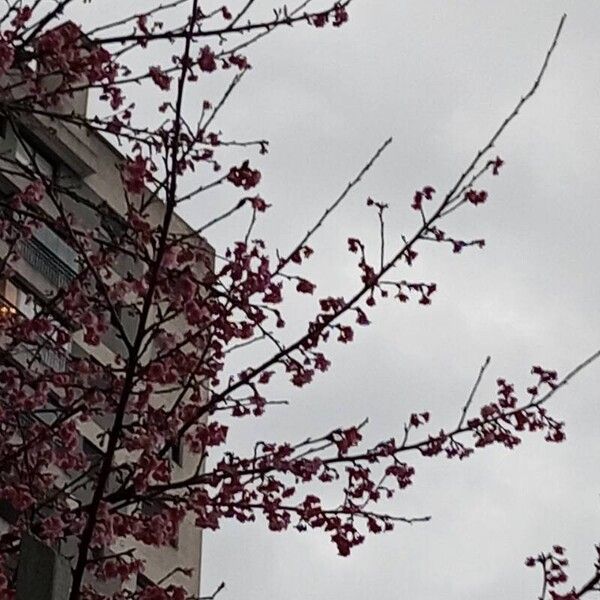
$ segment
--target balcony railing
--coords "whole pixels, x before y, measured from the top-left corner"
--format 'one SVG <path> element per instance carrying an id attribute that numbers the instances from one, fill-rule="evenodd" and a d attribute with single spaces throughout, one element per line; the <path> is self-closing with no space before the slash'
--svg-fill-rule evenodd
<path id="1" fill-rule="evenodd" d="M 36 238 L 32 237 L 21 244 L 21 256 L 37 271 L 48 281 L 58 288 L 63 288 L 69 285 L 76 275 L 76 271 L 69 266 L 52 251 L 47 248 L 43 243 Z"/>
<path id="2" fill-rule="evenodd" d="M 64 352 L 58 352 L 53 348 L 46 346 L 40 347 L 39 357 L 42 362 L 48 367 L 54 371 L 61 372 L 65 370 L 66 366 L 66 356 Z"/>

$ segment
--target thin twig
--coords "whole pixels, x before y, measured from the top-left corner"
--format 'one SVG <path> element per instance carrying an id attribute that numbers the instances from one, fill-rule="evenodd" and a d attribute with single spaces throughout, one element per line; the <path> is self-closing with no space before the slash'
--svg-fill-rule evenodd
<path id="1" fill-rule="evenodd" d="M 476 393 L 480 384 L 485 371 L 489 365 L 491 360 L 491 356 L 487 356 L 484 362 L 481 367 L 474 385 L 464 406 L 462 412 L 457 428 L 460 429 L 465 421 L 468 411 L 472 403 Z"/>
<path id="2" fill-rule="evenodd" d="M 560 21 L 550 46 L 546 54 L 539 72 L 532 85 L 525 95 L 524 94 L 514 108 L 504 120 L 483 148 L 479 150 L 475 157 L 467 168 L 459 178 L 446 197 L 446 201 L 450 200 L 461 186 L 467 177 L 473 172 L 480 160 L 494 145 L 509 124 L 518 114 L 523 106 L 536 92 L 547 69 L 551 57 L 556 47 L 567 15 L 563 14 Z"/>
<path id="3" fill-rule="evenodd" d="M 214 600 L 219 593 L 225 588 L 225 583 L 221 582 L 215 591 L 214 593 L 209 596 L 202 596 L 197 599 L 199 600 Z"/>
<path id="4" fill-rule="evenodd" d="M 576 598 L 581 598 L 585 594 L 591 591 L 596 591 L 599 589 L 596 587 L 600 582 L 600 570 L 576 593 Z"/>
<path id="5" fill-rule="evenodd" d="M 346 197 L 349 193 L 361 180 L 379 158 L 384 151 L 392 142 L 391 136 L 383 143 L 370 159 L 362 168 L 354 179 L 348 183 L 344 190 L 324 212 L 314 226 L 310 228 L 302 239 L 287 256 L 281 261 L 276 273 L 280 271 L 290 262 L 291 258 L 295 255 L 305 246 L 308 241 L 314 234 L 324 223 L 327 219 Z"/>

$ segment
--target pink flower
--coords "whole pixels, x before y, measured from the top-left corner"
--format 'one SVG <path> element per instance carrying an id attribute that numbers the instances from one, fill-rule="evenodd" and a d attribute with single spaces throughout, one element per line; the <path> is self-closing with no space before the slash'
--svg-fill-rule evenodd
<path id="1" fill-rule="evenodd" d="M 488 196 L 487 192 L 483 190 L 479 191 L 479 192 L 473 189 L 469 189 L 465 194 L 465 199 L 469 202 L 474 205 L 482 204 L 486 201 Z"/>
<path id="2" fill-rule="evenodd" d="M 232 167 L 227 177 L 227 180 L 237 187 L 241 187 L 245 190 L 248 190 L 258 185 L 261 179 L 261 175 L 260 171 L 251 169 L 249 166 L 249 161 L 245 160 L 240 167 Z"/>
<path id="3" fill-rule="evenodd" d="M 492 174 L 496 177 L 499 173 L 500 168 L 504 165 L 504 162 L 498 155 L 495 160 L 489 161 L 488 165 L 492 166 Z"/>
<path id="4" fill-rule="evenodd" d="M 215 59 L 214 53 L 209 46 L 204 46 L 201 51 L 198 59 L 198 63 L 202 71 L 207 72 L 212 72 L 217 69 L 217 65 Z"/>
<path id="5" fill-rule="evenodd" d="M 45 186 L 41 181 L 37 180 L 32 183 L 28 184 L 23 191 L 15 195 L 14 200 L 18 207 L 21 203 L 27 206 L 38 205 L 43 199 L 45 192 Z"/>
<path id="6" fill-rule="evenodd" d="M 317 286 L 305 279 L 300 278 L 298 282 L 296 289 L 299 293 L 312 294 Z"/>
<path id="7" fill-rule="evenodd" d="M 160 67 L 154 66 L 149 68 L 149 73 L 154 83 L 162 90 L 168 91 L 170 88 L 171 79 Z"/>
<path id="8" fill-rule="evenodd" d="M 122 176 L 125 188 L 129 193 L 136 194 L 140 194 L 144 191 L 146 181 L 151 180 L 151 176 L 148 167 L 148 160 L 140 155 L 138 155 L 132 160 L 128 160 L 122 168 Z"/>

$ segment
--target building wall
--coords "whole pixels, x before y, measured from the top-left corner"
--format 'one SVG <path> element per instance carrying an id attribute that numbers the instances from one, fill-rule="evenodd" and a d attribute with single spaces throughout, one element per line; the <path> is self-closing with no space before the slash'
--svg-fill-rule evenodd
<path id="1" fill-rule="evenodd" d="M 75 192 L 96 207 L 104 203 L 119 216 L 124 216 L 125 201 L 118 167 L 124 157 L 99 135 L 63 123 L 30 116 L 23 119 L 22 125 L 32 140 L 61 164 L 61 177 L 66 177 Z M 176 567 L 190 568 L 195 571 L 192 579 L 177 575 L 170 580 L 186 587 L 191 594 L 197 594 L 199 589 L 201 543 L 201 532 L 190 517 L 181 529 L 177 546 L 156 550 L 136 543 L 138 555 L 146 560 L 145 576 L 156 582 Z M 14 283 L 18 286 L 20 280 L 26 283 L 27 291 L 40 297 L 57 288 L 56 274 L 50 274 L 35 266 L 41 264 L 30 257 L 20 259 L 14 266 L 16 273 Z M 96 347 L 88 346 L 80 332 L 75 334 L 71 351 L 80 355 L 88 354 L 104 364 L 114 364 L 115 353 L 121 350 L 121 344 L 113 331 L 104 337 L 101 344 Z M 100 225 L 98 214 L 80 202 L 63 197 L 66 206 L 90 228 Z M 0 192 L 9 193 L 23 186 L 23 182 L 18 176 L 2 173 L 0 168 Z M 0 154 L 14 156 L 17 149 L 17 138 L 9 126 L 0 144 Z M 107 424 L 92 423 L 81 425 L 82 436 L 97 445 L 97 436 Z M 193 456 L 183 456 L 182 466 L 174 464 L 176 476 L 184 477 L 193 473 L 197 465 Z M 53 245 L 53 249 L 65 262 L 69 261 L 68 251 L 49 235 L 40 241 L 44 246 Z M 164 214 L 164 205 L 156 198 L 150 206 L 151 222 L 160 223 Z M 178 233 L 191 233 L 189 226 L 176 215 L 172 224 L 172 230 Z M 18 297 L 8 285 L 3 291 L 10 296 L 9 301 L 16 302 Z M 47 200 L 42 206 L 50 215 L 55 211 Z M 130 264 L 114 267 L 124 275 L 125 269 L 136 267 Z M 7 528 L 0 509 L 0 533 Z M 75 106 L 81 109 L 84 103 L 81 98 L 74 98 Z M 6 246 L 0 241 L 0 256 L 6 253 Z M 198 239 L 198 243 L 206 247 L 207 252 L 212 252 L 203 240 Z M 121 456 L 121 461 L 132 458 Z M 131 547 L 131 542 L 122 548 Z M 131 581 L 128 587 L 136 585 Z"/>

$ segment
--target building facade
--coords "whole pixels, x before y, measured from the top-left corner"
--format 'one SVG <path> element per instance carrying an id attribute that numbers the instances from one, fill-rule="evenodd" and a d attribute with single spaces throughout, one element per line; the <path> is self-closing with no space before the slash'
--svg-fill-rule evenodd
<path id="1" fill-rule="evenodd" d="M 70 210 L 91 229 L 100 227 L 109 237 L 123 225 L 125 202 L 119 166 L 124 156 L 100 135 L 60 120 L 51 121 L 39 116 L 25 115 L 16 122 L 2 121 L 0 128 L 0 196 L 8 198 L 22 187 L 22 177 L 6 165 L 19 163 L 30 164 L 34 160 L 36 168 L 47 177 L 72 187 L 85 202 L 65 198 Z M 34 315 L 48 294 L 65 287 L 76 275 L 79 267 L 76 252 L 52 229 L 42 226 L 28 239 L 19 244 L 18 261 L 12 265 L 11 274 L 0 277 L 0 315 L 16 311 L 30 317 Z M 158 582 L 177 567 L 192 570 L 192 578 L 175 573 L 170 581 L 184 586 L 192 596 L 199 593 L 201 533 L 191 518 L 180 530 L 176 541 L 169 546 L 156 550 L 134 541 L 137 556 L 144 559 L 146 566 L 144 574 L 126 584 L 129 589 L 144 587 L 150 582 Z M 114 364 L 116 355 L 122 350 L 122 343 L 115 331 L 109 330 L 98 345 L 87 344 L 80 332 L 75 332 L 67 350 L 74 357 L 91 357 L 104 365 Z M 110 423 L 99 419 L 80 426 L 82 446 L 89 458 L 102 458 L 102 434 Z M 26 352 L 13 354 L 10 359 L 33 368 L 38 361 L 45 368 L 60 370 L 65 368 L 65 356 L 48 347 L 33 358 Z M 182 478 L 194 471 L 198 462 L 178 448 L 171 450 L 172 467 L 176 477 Z M 16 516 L 15 511 L 5 502 L 0 502 L 0 534 Z M 87 92 L 80 92 L 64 110 L 82 114 L 86 111 Z M 164 209 L 162 202 L 156 198 L 149 207 L 151 220 L 160 222 Z M 139 276 L 138 266 L 125 260 L 113 268 L 123 276 L 128 272 Z M 191 228 L 176 215 L 171 228 L 177 233 L 193 235 Z M 77 492 L 81 501 L 92 493 L 84 487 Z M 0 254 L 4 256 L 8 248 L 0 241 Z M 41 207 L 51 212 L 51 206 L 42 202 Z M 68 548 L 58 548 L 59 553 L 68 554 Z"/>

